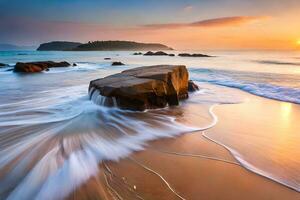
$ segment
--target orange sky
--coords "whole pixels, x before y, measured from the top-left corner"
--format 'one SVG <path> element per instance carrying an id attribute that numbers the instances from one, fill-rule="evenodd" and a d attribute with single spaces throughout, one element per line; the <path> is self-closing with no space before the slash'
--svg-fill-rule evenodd
<path id="1" fill-rule="evenodd" d="M 228 23 L 224 25 L 221 24 L 213 26 L 204 26 L 194 27 L 184 26 L 160 28 L 149 30 L 143 30 L 146 32 L 138 39 L 145 41 L 160 41 L 178 49 L 280 49 L 300 49 L 298 41 L 300 38 L 300 12 L 291 12 L 278 16 L 260 16 L 255 20 L 244 21 L 240 23 L 232 22 L 234 23 Z"/>

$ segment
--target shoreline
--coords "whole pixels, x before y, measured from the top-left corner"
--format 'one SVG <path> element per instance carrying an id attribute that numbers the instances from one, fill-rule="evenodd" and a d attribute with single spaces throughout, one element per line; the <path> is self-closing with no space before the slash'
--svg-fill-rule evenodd
<path id="1" fill-rule="evenodd" d="M 108 184 L 112 184 L 116 193 L 120 196 L 125 196 L 125 199 L 143 199 L 198 199 L 197 195 L 204 194 L 211 197 L 206 199 L 298 199 L 300 195 L 298 191 L 271 178 L 255 172 L 243 165 L 235 156 L 226 145 L 207 136 L 210 132 L 214 132 L 215 127 L 205 131 L 193 131 L 174 138 L 164 138 L 150 142 L 145 150 L 134 153 L 127 158 L 122 159 L 117 162 L 111 162 L 103 161 L 111 173 L 116 177 L 109 179 Z M 212 111 L 214 104 L 209 108 L 212 119 L 212 124 L 218 117 L 222 121 L 229 113 L 220 111 L 224 105 L 221 105 L 216 107 L 216 111 Z M 182 170 L 187 173 L 194 172 L 187 177 L 176 178 L 176 176 L 182 174 Z M 125 190 L 122 185 L 126 183 L 130 185 L 131 193 Z M 93 190 L 97 191 L 97 188 L 89 188 L 83 193 L 88 193 Z M 205 168 L 204 172 L 200 172 L 194 167 Z M 204 187 L 205 182 L 210 182 L 210 187 Z M 76 197 L 78 190 L 84 190 L 81 187 L 73 193 Z M 266 98 L 254 96 L 254 100 Z M 106 171 L 105 167 L 101 164 L 101 171 Z M 136 195 L 143 198 L 133 198 L 130 194 L 136 196 Z M 244 105 L 242 104 L 225 105 L 229 106 Z M 210 180 L 211 177 L 206 174 L 210 174 L 215 181 Z M 115 186 L 116 179 L 120 180 Z M 214 188 L 215 183 L 220 187 Z M 218 131 L 224 129 L 216 127 Z M 107 183 L 102 182 L 101 185 L 107 185 Z M 216 178 L 217 175 L 223 179 Z M 173 175 L 168 174 L 173 171 Z M 234 179 L 236 182 L 229 181 Z M 85 189 L 89 183 L 86 183 Z M 219 166 L 216 170 L 215 166 Z M 277 102 L 273 100 L 266 100 Z M 203 187 L 207 189 L 200 189 Z"/>
<path id="2" fill-rule="evenodd" d="M 242 163 L 246 161 L 243 160 L 243 162 L 238 160 L 234 155 L 234 150 L 233 150 L 225 145 L 217 141 L 212 139 L 203 132 L 202 131 L 202 136 L 211 141 L 221 146 L 227 150 L 237 161 L 240 165 L 241 166 L 245 169 L 254 174 L 270 180 L 278 184 L 288 188 L 299 193 L 300 193 L 300 191 L 293 187 L 284 183 L 279 180 L 277 180 L 264 174 L 262 173 L 264 172 L 259 172 L 255 170 L 249 168 Z"/>
<path id="3" fill-rule="evenodd" d="M 101 169 L 99 175 L 99 179 L 108 171 L 111 176 L 105 183 L 103 180 L 96 186 L 93 180 L 90 180 L 82 186 L 76 189 L 67 199 L 72 199 L 71 196 L 77 196 L 80 200 L 80 193 L 85 194 L 95 193 L 105 195 L 113 195 L 106 199 L 194 199 L 198 199 L 198 195 L 205 194 L 211 196 L 206 199 L 213 199 L 217 198 L 228 199 L 233 199 L 228 196 L 234 193 L 234 199 L 244 198 L 245 199 L 280 199 L 284 198 L 297 200 L 299 193 L 270 179 L 260 176 L 246 169 L 237 163 L 227 150 L 220 146 L 209 141 L 203 137 L 199 137 L 202 133 L 198 132 L 197 133 L 185 134 L 177 138 L 167 139 L 162 139 L 162 141 L 153 141 L 155 147 L 175 142 L 183 137 L 193 138 L 197 137 L 200 142 L 205 145 L 201 153 L 181 155 L 150 149 L 132 154 L 129 158 L 122 159 L 118 162 L 104 162 L 100 165 Z M 181 167 L 186 165 L 192 168 L 187 171 L 183 168 L 181 168 L 185 173 L 194 172 L 186 177 L 179 170 L 175 163 Z M 106 192 L 102 193 L 99 190 L 99 185 L 106 188 Z M 204 154 L 215 154 L 209 158 L 200 157 Z M 196 170 L 195 166 L 206 169 L 205 172 Z M 211 158 L 217 158 L 224 157 L 224 160 L 215 160 Z M 209 182 L 210 187 L 205 187 L 205 182 Z M 180 177 L 176 177 L 175 172 L 179 172 Z M 218 189 L 212 187 L 217 183 Z M 172 160 L 171 165 L 165 164 Z M 198 191 L 202 186 L 206 188 Z M 97 199 L 101 196 L 93 196 Z M 246 180 L 250 181 L 248 183 L 244 182 Z M 221 179 L 216 176 L 224 177 Z M 134 198 L 138 196 L 142 198 Z M 234 182 L 230 181 L 233 178 Z"/>

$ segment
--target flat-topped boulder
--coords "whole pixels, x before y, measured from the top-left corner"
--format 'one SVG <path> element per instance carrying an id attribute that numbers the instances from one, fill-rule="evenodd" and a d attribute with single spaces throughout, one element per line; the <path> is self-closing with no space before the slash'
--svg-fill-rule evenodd
<path id="1" fill-rule="evenodd" d="M 48 68 L 61 67 L 66 67 L 71 66 L 71 64 L 65 61 L 61 62 L 46 61 L 43 61 L 39 62 L 29 62 L 25 63 L 21 62 L 16 63 L 15 67 L 14 68 L 14 72 L 27 72 L 31 73 L 36 72 L 40 72 L 46 70 L 50 69 Z"/>
<path id="2" fill-rule="evenodd" d="M 188 98 L 188 72 L 185 66 L 181 65 L 158 65 L 156 66 L 151 66 L 134 68 L 129 70 L 126 70 L 120 73 L 108 76 L 107 77 L 91 81 L 89 87 L 89 92 L 92 99 L 101 98 L 101 104 L 109 106 L 114 105 L 124 109 L 137 110 L 142 110 L 156 108 L 162 108 L 168 105 L 179 105 L 179 100 Z M 99 94 L 100 94 L 100 97 L 94 96 Z"/>

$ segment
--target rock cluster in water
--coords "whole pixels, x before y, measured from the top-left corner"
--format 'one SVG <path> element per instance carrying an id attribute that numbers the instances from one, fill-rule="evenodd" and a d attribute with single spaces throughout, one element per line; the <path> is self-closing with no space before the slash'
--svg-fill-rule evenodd
<path id="1" fill-rule="evenodd" d="M 161 51 L 154 52 L 150 51 L 147 52 L 143 55 L 146 56 L 176 56 L 173 54 L 169 54 L 165 52 Z"/>
<path id="2" fill-rule="evenodd" d="M 179 54 L 178 55 L 178 56 L 183 57 L 212 57 L 212 56 L 204 54 L 193 54 L 185 53 L 181 53 Z"/>
<path id="3" fill-rule="evenodd" d="M 108 102 L 114 102 L 119 108 L 134 110 L 142 110 L 156 108 L 162 108 L 168 105 L 179 105 L 179 100 L 188 98 L 188 91 L 189 83 L 188 79 L 189 75 L 185 66 L 181 65 L 159 65 L 157 66 L 140 67 L 124 71 L 120 73 L 108 76 L 107 77 L 91 81 L 89 86 L 89 90 L 91 97 L 96 92 L 105 97 Z"/>
<path id="4" fill-rule="evenodd" d="M 71 64 L 65 61 L 61 62 L 46 61 L 43 61 L 39 62 L 30 62 L 26 63 L 20 62 L 16 63 L 15 67 L 14 68 L 14 72 L 25 72 L 30 73 L 37 72 L 41 72 L 45 70 L 49 70 L 49 68 L 60 67 L 66 67 L 71 66 Z"/>
<path id="5" fill-rule="evenodd" d="M 153 52 L 154 51 L 149 51 L 142 55 L 146 56 L 175 56 L 175 54 L 169 54 L 165 52 L 161 51 Z M 185 53 L 179 53 L 178 56 L 183 57 L 212 57 L 212 56 L 204 54 L 194 53 L 195 54 Z M 141 52 L 137 52 L 132 55 L 141 55 L 143 54 Z"/>

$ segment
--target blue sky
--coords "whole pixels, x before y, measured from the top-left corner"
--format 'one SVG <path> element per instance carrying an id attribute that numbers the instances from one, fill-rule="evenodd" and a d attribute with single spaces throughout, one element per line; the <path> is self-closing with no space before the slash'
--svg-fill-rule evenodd
<path id="1" fill-rule="evenodd" d="M 37 18 L 45 20 L 68 21 L 93 22 L 98 23 L 112 23 L 120 25 L 124 23 L 129 24 L 164 22 L 191 20 L 197 20 L 194 18 L 213 18 L 231 15 L 245 15 L 270 14 L 279 12 L 286 8 L 297 5 L 299 6 L 300 2 L 296 0 L 236 0 L 150 0 L 146 1 L 138 0 L 125 0 L 127 1 L 113 0 L 106 1 L 100 0 L 14 0 L 0 0 L 0 11 L 1 15 L 10 16 L 23 16 Z M 187 13 L 181 14 L 182 9 L 191 5 L 194 9 Z"/>

